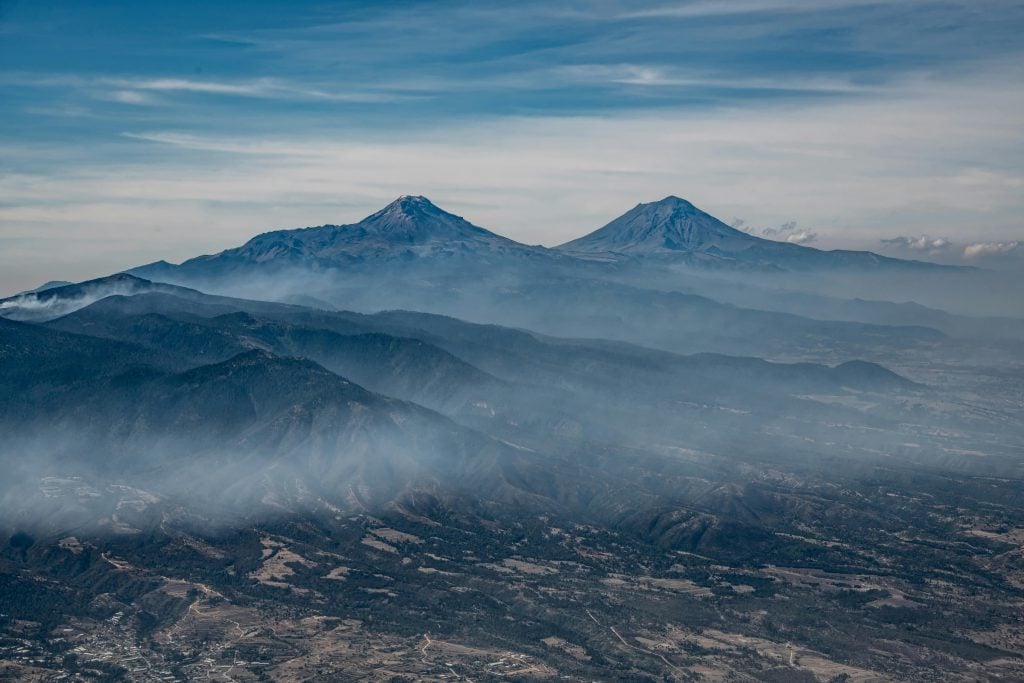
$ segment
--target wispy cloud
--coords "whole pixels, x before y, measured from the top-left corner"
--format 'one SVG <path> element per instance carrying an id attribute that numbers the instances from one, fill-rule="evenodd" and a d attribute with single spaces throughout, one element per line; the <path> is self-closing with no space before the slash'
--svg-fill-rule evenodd
<path id="1" fill-rule="evenodd" d="M 913 251 L 928 253 L 937 253 L 949 250 L 953 247 L 953 243 L 949 240 L 944 238 L 935 238 L 924 235 L 917 236 L 899 236 L 891 238 L 884 238 L 880 240 L 880 244 L 907 249 Z"/>
<path id="2" fill-rule="evenodd" d="M 231 83 L 173 78 L 161 78 L 157 79 L 99 79 L 98 83 L 112 85 L 118 87 L 140 90 L 196 92 L 254 97 L 278 96 L 284 93 L 292 93 L 295 89 L 268 79 L 258 79 L 253 81 L 238 83 Z"/>
<path id="3" fill-rule="evenodd" d="M 811 107 L 776 106 L 726 112 L 676 110 L 600 117 L 515 117 L 431 127 L 399 133 L 388 130 L 340 135 L 293 131 L 286 135 L 229 134 L 168 130 L 131 130 L 122 135 L 127 144 L 152 145 L 145 153 L 148 166 L 112 176 L 68 177 L 66 181 L 0 186 L 5 195 L 30 203 L 33 187 L 48 188 L 39 197 L 116 197 L 120 200 L 226 202 L 235 213 L 239 202 L 264 203 L 231 239 L 269 227 L 274 217 L 286 225 L 340 220 L 331 208 L 343 200 L 368 211 L 402 193 L 424 193 L 470 215 L 482 224 L 528 242 L 559 243 L 604 223 L 635 202 L 678 193 L 719 216 L 744 215 L 755 225 L 777 226 L 772 238 L 835 246 L 875 246 L 897 226 L 952 232 L 970 220 L 977 241 L 1012 242 L 1023 205 L 1016 183 L 964 182 L 979 177 L 974 159 L 982 155 L 1001 176 L 1009 176 L 1021 160 L 1018 148 L 1004 144 L 1023 94 L 971 83 L 957 90 L 959 100 L 972 104 L 957 109 L 940 106 L 949 96 L 944 90 L 905 99 L 878 98 L 853 106 L 833 102 Z M 265 205 L 285 207 L 278 216 L 265 213 Z M 210 236 L 188 229 L 200 241 Z"/>
<path id="4" fill-rule="evenodd" d="M 917 236 L 899 236 L 878 240 L 883 249 L 894 255 L 901 256 L 911 255 L 951 263 L 965 263 L 983 265 L 991 265 L 1008 262 L 1019 265 L 1024 265 L 1024 244 L 1019 240 L 965 242 L 943 237 L 933 237 L 926 235 Z"/>
<path id="5" fill-rule="evenodd" d="M 1024 240 L 1024 156 L 1019 113 L 1024 107 L 1024 6 L 1009 0 L 909 0 L 905 2 L 782 0 L 547 2 L 318 3 L 296 0 L 283 21 L 279 9 L 257 4 L 243 12 L 223 12 L 207 2 L 175 13 L 134 12 L 112 31 L 111 16 L 90 6 L 14 3 L 4 34 L 4 69 L 0 76 L 0 238 L 22 250 L 0 249 L 0 279 L 24 270 L 34 244 L 40 277 L 63 277 L 67 265 L 123 257 L 116 267 L 224 248 L 266 228 L 355 220 L 401 193 L 423 193 L 487 226 L 532 243 L 561 243 L 608 221 L 636 202 L 678 193 L 718 216 L 746 216 L 754 226 L 778 226 L 800 220 L 774 238 L 829 247 L 885 248 L 922 256 L 913 245 L 879 244 L 893 235 L 956 235 L 943 257 L 962 259 L 971 244 L 979 262 L 1020 253 L 985 254 Z M 73 35 L 64 31 L 69 11 L 76 17 Z M 16 20 L 32 4 L 33 22 Z"/>
<path id="6" fill-rule="evenodd" d="M 99 79 L 99 84 L 134 90 L 164 92 L 184 92 L 259 98 L 288 99 L 314 99 L 345 102 L 391 102 L 414 99 L 412 96 L 395 93 L 364 90 L 334 91 L 310 87 L 272 78 L 263 78 L 247 81 L 231 82 L 200 80 L 180 78 L 163 78 L 149 79 Z"/>
<path id="7" fill-rule="evenodd" d="M 777 241 L 783 241 L 796 244 L 806 244 L 816 241 L 818 237 L 818 233 L 814 231 L 797 227 L 797 221 L 788 221 L 777 227 L 756 228 L 742 219 L 736 219 L 732 222 L 732 226 L 745 232 Z"/>
<path id="8" fill-rule="evenodd" d="M 789 77 L 767 76 L 754 78 L 728 73 L 701 72 L 662 65 L 622 64 L 583 64 L 560 67 L 550 71 L 554 76 L 565 81 L 583 83 L 607 83 L 656 88 L 689 87 L 706 87 L 739 90 L 769 91 L 773 90 L 812 93 L 862 93 L 877 92 L 880 87 L 856 83 L 840 77 L 793 76 Z"/>
<path id="9" fill-rule="evenodd" d="M 0 82 L 23 87 L 73 89 L 82 91 L 104 99 L 129 104 L 147 104 L 154 101 L 147 98 L 153 93 L 187 93 L 246 98 L 298 100 L 317 100 L 354 103 L 382 103 L 419 100 L 423 98 L 423 93 L 402 93 L 372 88 L 336 85 L 332 88 L 318 88 L 307 84 L 274 78 L 261 78 L 230 81 L 176 78 L 82 76 L 70 74 L 40 75 L 22 73 L 2 75 Z"/>
<path id="10" fill-rule="evenodd" d="M 715 17 L 746 14 L 833 11 L 850 7 L 876 6 L 886 4 L 881 0 L 833 0 L 826 5 L 818 0 L 696 0 L 689 2 L 671 3 L 623 13 L 620 18 L 678 18 Z"/>

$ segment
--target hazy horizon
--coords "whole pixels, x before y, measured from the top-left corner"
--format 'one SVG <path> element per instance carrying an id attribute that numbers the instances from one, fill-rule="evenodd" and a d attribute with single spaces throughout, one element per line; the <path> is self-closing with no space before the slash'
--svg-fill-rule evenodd
<path id="1" fill-rule="evenodd" d="M 245 1 L 0 0 L 0 680 L 84 681 L 747 681 L 813 683 L 1024 681 L 1024 66 L 1024 3 L 1017 0 L 524 0 Z"/>
<path id="2" fill-rule="evenodd" d="M 9 2 L 0 5 L 0 111 L 6 122 L 0 137 L 0 292 L 11 294 L 51 279 L 81 280 L 162 259 L 174 262 L 241 244 L 253 235 L 275 229 L 355 222 L 402 194 L 421 194 L 476 224 L 528 244 L 552 246 L 594 230 L 638 203 L 678 194 L 726 222 L 767 236 L 823 248 L 850 248 L 943 262 L 1019 269 L 1024 235 L 1024 142 L 1017 112 L 1024 110 L 1023 9 L 1015 2 L 911 2 L 893 6 L 860 0 L 820 5 L 799 0 L 733 2 L 516 4 L 292 3 L 285 14 L 263 2 L 140 6 L 117 2 L 78 4 Z"/>

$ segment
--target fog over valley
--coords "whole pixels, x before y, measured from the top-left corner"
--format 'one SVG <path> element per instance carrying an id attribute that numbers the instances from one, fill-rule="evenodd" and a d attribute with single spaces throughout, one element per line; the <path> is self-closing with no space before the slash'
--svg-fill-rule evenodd
<path id="1" fill-rule="evenodd" d="M 63 683 L 457 682 L 964 683 L 1024 681 L 1024 58 L 1024 4 L 1010 0 L 716 0 L 264 2 L 53 2 L 0 2 L 0 681 Z"/>
<path id="2" fill-rule="evenodd" d="M 445 638 L 475 648 L 509 647 L 537 673 L 628 671 L 630 676 L 694 676 L 709 660 L 690 641 L 709 627 L 781 644 L 780 667 L 882 678 L 957 671 L 1019 672 L 1017 656 L 982 638 L 947 641 L 947 625 L 925 615 L 952 612 L 981 633 L 1003 633 L 1014 620 L 1020 557 L 1013 535 L 1022 518 L 1016 492 L 1024 473 L 1024 318 L 942 309 L 936 292 L 1002 286 L 992 272 L 850 251 L 823 251 L 739 232 L 677 197 L 640 205 L 601 229 L 556 249 L 523 245 L 481 228 L 419 196 L 404 196 L 358 223 L 264 233 L 237 248 L 172 265 L 163 261 L 83 283 L 56 283 L 0 301 L 2 509 L 8 577 L 48 576 L 41 599 L 54 626 L 70 618 L 89 643 L 121 628 L 136 629 L 142 659 L 191 677 L 208 666 L 174 644 L 192 631 L 195 614 L 246 613 L 252 629 L 215 635 L 214 641 L 266 653 L 277 638 L 258 625 L 292 610 L 367 623 L 342 639 Z M 823 638 L 805 612 L 811 605 L 878 646 L 869 652 L 847 649 L 850 640 Z M 882 281 L 915 283 L 932 291 L 930 304 L 858 297 Z M 319 654 L 318 639 L 342 637 L 336 628 L 317 627 L 299 653 L 238 671 L 265 672 Z M 414 637 L 409 624 L 452 590 L 461 606 Z M 711 659 L 725 672 L 763 670 L 724 640 Z M 670 638 L 661 652 L 620 640 L 603 623 L 629 624 L 632 639 Z M 929 637 L 892 651 L 888 631 L 903 622 Z M 507 626 L 488 617 L 498 594 L 544 589 L 501 608 Z M 421 655 L 394 661 L 395 670 L 425 675 L 434 665 Z M 68 589 L 112 605 L 48 603 Z M 690 615 L 667 633 L 662 611 L 673 605 Z M 627 649 L 597 658 L 597 647 L 610 635 Z M 572 595 L 582 604 L 583 620 L 558 605 Z M 4 608 L 27 616 L 17 587 Z M 478 671 L 468 654 L 453 671 Z M 473 613 L 482 631 L 463 632 Z M 751 621 L 735 610 L 771 615 Z M 174 597 L 190 581 L 188 599 Z"/>

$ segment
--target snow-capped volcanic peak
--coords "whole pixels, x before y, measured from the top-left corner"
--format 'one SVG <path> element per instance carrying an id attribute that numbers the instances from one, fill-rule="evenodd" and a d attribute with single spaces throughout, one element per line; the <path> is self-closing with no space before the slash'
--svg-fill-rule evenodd
<path id="1" fill-rule="evenodd" d="M 392 253 L 413 253 L 424 255 L 438 249 L 446 250 L 499 245 L 508 246 L 516 243 L 474 225 L 460 217 L 442 210 L 424 196 L 403 195 L 380 210 L 356 223 L 347 225 L 331 225 L 293 230 L 277 231 L 258 236 L 241 248 L 248 257 L 266 261 L 267 254 L 274 258 L 285 255 L 293 259 L 299 258 L 332 259 L 339 256 L 364 256 L 370 254 L 382 256 Z"/>
<path id="2" fill-rule="evenodd" d="M 382 209 L 376 214 L 400 213 L 407 216 L 418 215 L 441 215 L 452 216 L 449 213 L 444 211 L 432 203 L 427 197 L 420 195 L 402 195 Z"/>
<path id="3" fill-rule="evenodd" d="M 381 236 L 389 236 L 414 242 L 430 241 L 440 239 L 464 238 L 469 236 L 480 237 L 487 235 L 497 236 L 472 224 L 460 217 L 442 210 L 424 196 L 403 195 L 386 206 L 353 226 Z"/>
<path id="4" fill-rule="evenodd" d="M 403 195 L 380 210 L 356 223 L 274 231 L 258 235 L 239 247 L 208 256 L 197 257 L 177 266 L 155 264 L 132 271 L 164 281 L 184 281 L 182 274 L 198 278 L 233 276 L 254 267 L 310 268 L 318 270 L 393 260 L 408 261 L 418 258 L 478 258 L 482 263 L 497 256 L 557 259 L 562 257 L 545 249 L 524 245 L 481 228 L 456 215 L 443 211 L 424 196 Z"/>
<path id="5" fill-rule="evenodd" d="M 600 229 L 576 240 L 562 245 L 562 249 L 584 252 L 648 252 L 671 251 L 699 251 L 714 247 L 725 252 L 744 248 L 761 240 L 731 227 L 696 207 L 690 202 L 675 196 L 670 196 L 656 202 L 639 204 L 634 208 Z"/>

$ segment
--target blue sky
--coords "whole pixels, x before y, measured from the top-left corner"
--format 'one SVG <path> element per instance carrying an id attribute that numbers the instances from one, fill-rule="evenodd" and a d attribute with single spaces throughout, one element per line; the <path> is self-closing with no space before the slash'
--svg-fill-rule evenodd
<path id="1" fill-rule="evenodd" d="M 355 221 L 402 193 L 422 194 L 479 224 L 528 243 L 558 244 L 599 226 L 637 203 L 676 194 L 744 228 L 826 248 L 852 246 L 954 261 L 997 258 L 1017 251 L 1024 227 L 1024 3 L 1011 1 L 721 0 L 538 3 L 436 2 L 62 2 L 0 0 L 0 294 L 55 278 L 80 279 L 159 259 L 177 260 L 234 245 L 267 229 Z"/>

